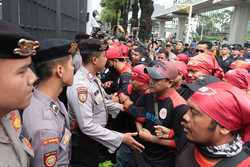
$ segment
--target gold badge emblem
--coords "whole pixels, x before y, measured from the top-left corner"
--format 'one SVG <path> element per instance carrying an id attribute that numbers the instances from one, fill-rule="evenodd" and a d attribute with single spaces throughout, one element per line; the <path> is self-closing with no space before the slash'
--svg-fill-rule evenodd
<path id="1" fill-rule="evenodd" d="M 28 40 L 24 39 L 20 39 L 18 42 L 18 44 L 19 48 L 15 48 L 14 50 L 14 54 L 18 54 L 18 55 L 26 57 L 28 56 L 32 56 L 36 54 L 36 49 L 40 48 L 39 47 L 39 42 L 37 41 Z"/>

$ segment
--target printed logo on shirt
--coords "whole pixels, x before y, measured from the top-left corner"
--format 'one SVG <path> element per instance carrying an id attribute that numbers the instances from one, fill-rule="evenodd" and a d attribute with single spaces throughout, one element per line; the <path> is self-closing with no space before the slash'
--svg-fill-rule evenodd
<path id="1" fill-rule="evenodd" d="M 167 115 L 167 109 L 166 108 L 162 108 L 159 113 L 159 117 L 162 119 L 166 119 Z"/>
<path id="2" fill-rule="evenodd" d="M 88 92 L 86 87 L 78 87 L 77 89 L 78 97 L 79 101 L 83 103 L 87 100 L 87 94 Z"/>
<path id="3" fill-rule="evenodd" d="M 216 95 L 217 92 L 213 89 L 208 87 L 200 87 L 202 88 L 198 89 L 197 93 L 204 95 L 208 95 L 208 96 L 212 95 Z"/>
<path id="4" fill-rule="evenodd" d="M 44 165 L 47 167 L 54 167 L 56 165 L 57 159 L 57 151 L 52 151 L 54 152 L 51 152 L 44 154 Z"/>

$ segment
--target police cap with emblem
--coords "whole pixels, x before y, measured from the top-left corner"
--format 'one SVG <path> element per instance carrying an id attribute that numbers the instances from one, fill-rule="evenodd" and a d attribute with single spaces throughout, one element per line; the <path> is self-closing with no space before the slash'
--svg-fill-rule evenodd
<path id="1" fill-rule="evenodd" d="M 33 58 L 34 63 L 41 63 L 50 61 L 56 59 L 68 56 L 68 55 L 72 55 L 72 56 L 76 53 L 78 48 L 76 42 L 72 42 L 68 40 L 60 39 L 48 39 L 40 41 L 40 47 L 38 51 L 36 56 Z"/>
<path id="2" fill-rule="evenodd" d="M 38 41 L 34 41 L 34 39 L 30 34 L 26 32 L 21 28 L 15 25 L 2 20 L 0 20 L 0 58 L 3 59 L 10 59 L 25 58 L 29 56 L 32 56 L 36 54 L 36 50 L 39 46 L 39 42 Z"/>

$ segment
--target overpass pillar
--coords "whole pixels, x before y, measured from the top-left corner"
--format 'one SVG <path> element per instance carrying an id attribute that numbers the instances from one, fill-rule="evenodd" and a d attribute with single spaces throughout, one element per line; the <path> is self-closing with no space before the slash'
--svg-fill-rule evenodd
<path id="1" fill-rule="evenodd" d="M 164 39 L 165 38 L 164 34 L 165 36 L 165 20 L 160 20 L 160 38 Z"/>
<path id="2" fill-rule="evenodd" d="M 181 40 L 184 41 L 184 34 L 186 26 L 185 26 L 187 19 L 187 17 L 185 16 L 178 16 L 178 20 L 177 33 L 177 40 Z"/>
<path id="3" fill-rule="evenodd" d="M 248 22 L 250 18 L 250 4 L 246 3 L 242 3 L 235 6 L 234 12 L 231 21 L 230 32 L 229 37 L 229 41 L 232 43 L 238 43 L 242 44 L 247 40 L 248 34 Z"/>

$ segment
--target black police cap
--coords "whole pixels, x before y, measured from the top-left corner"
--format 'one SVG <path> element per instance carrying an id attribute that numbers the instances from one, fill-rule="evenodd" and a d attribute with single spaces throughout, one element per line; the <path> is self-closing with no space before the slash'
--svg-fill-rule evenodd
<path id="1" fill-rule="evenodd" d="M 91 39 L 81 40 L 79 44 L 79 48 L 81 53 L 86 53 L 98 51 L 106 51 L 108 48 L 108 46 L 106 42 L 96 39 L 92 38 Z"/>
<path id="2" fill-rule="evenodd" d="M 230 45 L 226 44 L 224 44 L 223 43 L 222 48 L 226 48 L 231 49 Z"/>
<path id="3" fill-rule="evenodd" d="M 232 50 L 234 50 L 241 51 L 239 50 L 243 49 L 241 44 L 234 44 L 231 46 Z"/>
<path id="4" fill-rule="evenodd" d="M 47 39 L 40 41 L 40 47 L 38 51 L 36 56 L 32 60 L 36 63 L 40 63 L 49 61 L 60 58 L 65 57 L 69 55 L 74 55 L 77 51 L 78 48 L 76 42 L 72 42 L 68 40 L 62 39 Z"/>
<path id="5" fill-rule="evenodd" d="M 21 28 L 15 25 L 5 21 L 1 20 L 0 21 L 0 58 L 9 59 L 23 58 L 34 55 L 36 54 L 36 50 L 39 46 L 39 42 L 38 41 L 34 41 L 34 38 L 30 34 L 26 32 Z"/>

